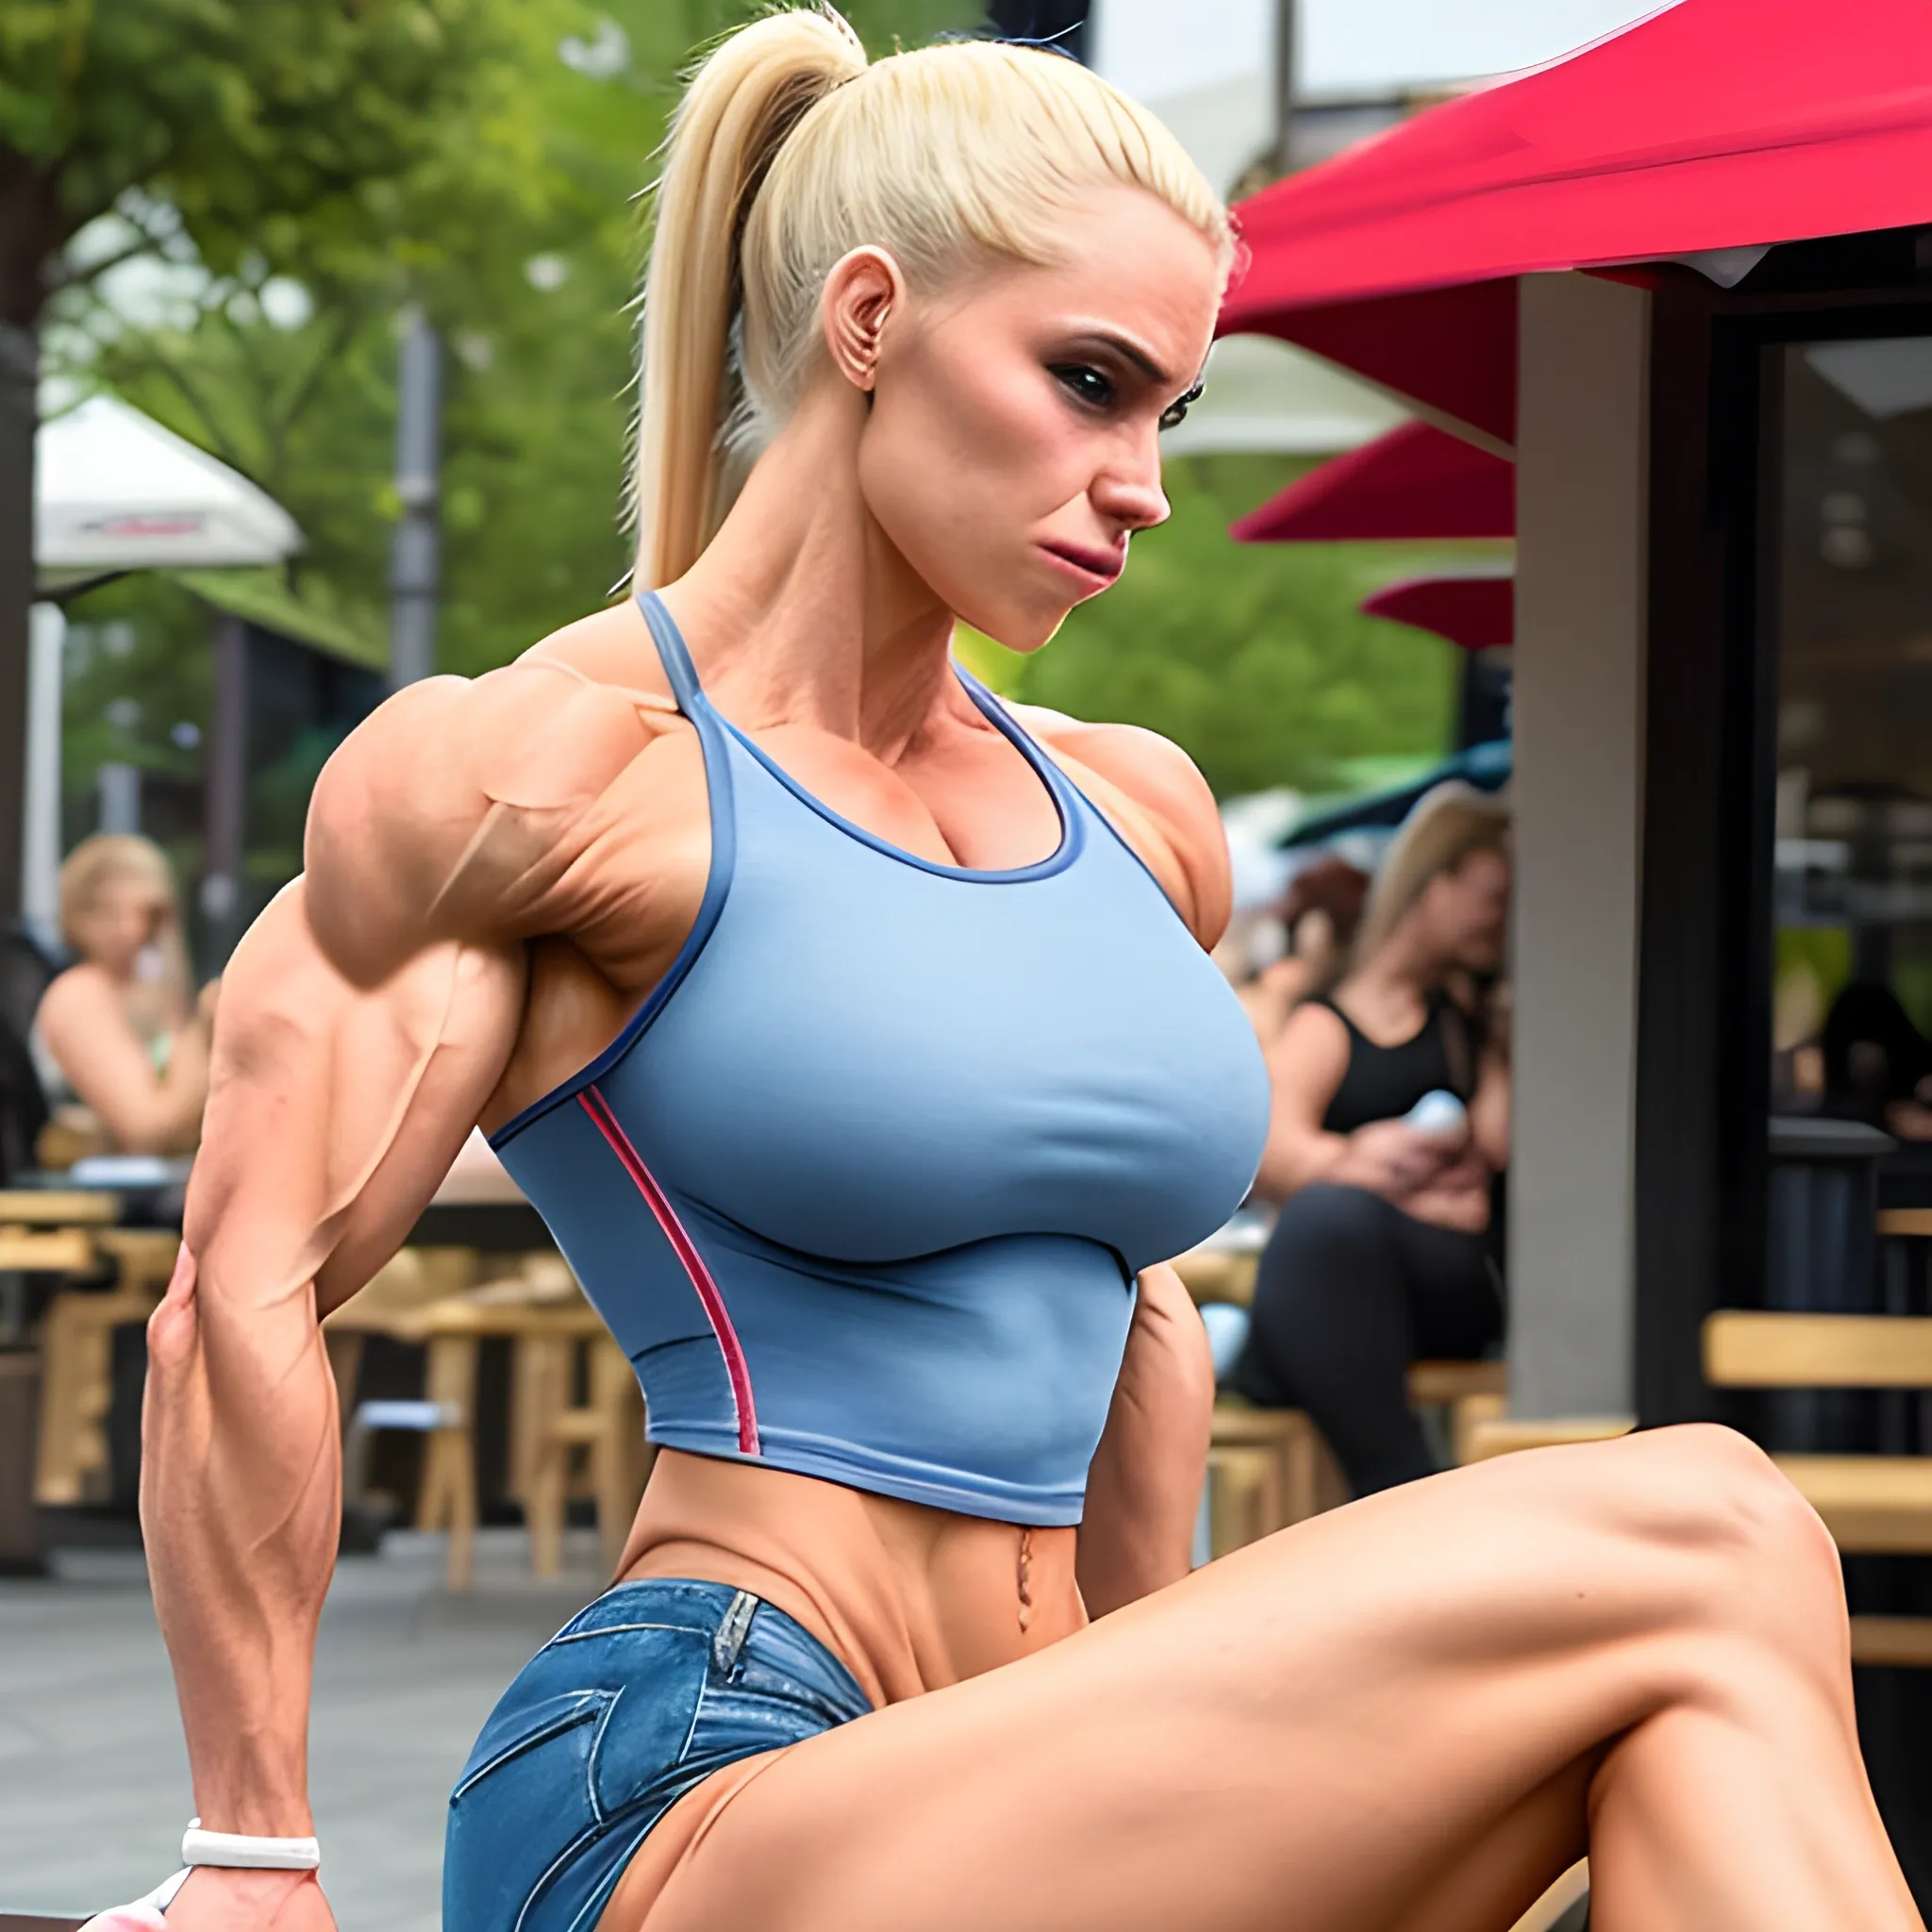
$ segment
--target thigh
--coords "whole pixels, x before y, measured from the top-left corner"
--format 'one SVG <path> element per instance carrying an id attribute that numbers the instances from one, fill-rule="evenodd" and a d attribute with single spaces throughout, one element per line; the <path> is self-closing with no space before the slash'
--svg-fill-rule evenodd
<path id="1" fill-rule="evenodd" d="M 765 1760 L 693 1829 L 648 1842 L 604 1921 L 604 1932 L 704 1932 L 727 1924 L 780 1932 L 974 1932 L 993 1924 L 1019 1932 L 1230 1932 L 1291 1924 L 1299 1932 L 1428 1924 L 1431 1932 L 1476 1932 L 1508 1924 L 1582 1848 L 1584 1768 L 1603 1740 L 1636 1724 L 1693 1683 L 1715 1524 L 1754 1507 L 1752 1453 L 1710 1431 L 1672 1433 L 1501 1459 L 1365 1500 L 1257 1544 L 1028 1659 L 859 1720 Z M 1447 1915 L 1424 1907 L 1446 1886 L 1463 1901 Z"/>
<path id="2" fill-rule="evenodd" d="M 1476 1357 L 1503 1333 L 1503 1306 L 1486 1236 L 1437 1226 L 1391 1209 L 1392 1238 L 1411 1318 L 1417 1357 Z"/>
<path id="3" fill-rule="evenodd" d="M 1235 1387 L 1255 1401 L 1302 1406 L 1339 1377 L 1350 1383 L 1364 1375 L 1399 1382 L 1410 1355 L 1410 1323 L 1392 1224 L 1398 1217 L 1389 1204 L 1363 1190 L 1318 1183 L 1285 1202 L 1257 1268 L 1249 1338 L 1232 1378 Z"/>

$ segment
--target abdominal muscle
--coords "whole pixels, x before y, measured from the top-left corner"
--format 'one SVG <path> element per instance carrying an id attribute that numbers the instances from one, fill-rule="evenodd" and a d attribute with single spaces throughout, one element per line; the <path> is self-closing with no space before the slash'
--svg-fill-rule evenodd
<path id="1" fill-rule="evenodd" d="M 747 1591 L 793 1618 L 843 1662 L 874 1709 L 950 1685 L 1038 1651 L 1082 1628 L 1088 1620 L 1074 1577 L 1075 1528 L 1023 1528 L 861 1492 L 800 1474 L 660 1450 L 622 1560 L 619 1579 L 680 1578 L 714 1582 Z M 678 1801 L 648 1833 L 599 1920 L 599 1932 L 639 1932 L 665 1888 L 724 1807 L 781 1753 L 772 1751 L 718 1771 Z"/>
<path id="2" fill-rule="evenodd" d="M 666 1449 L 659 1452 L 619 1570 L 622 1581 L 675 1577 L 716 1582 L 747 1591 L 792 1617 L 844 1663 L 874 1707 L 910 1698 L 1014 1660 L 1081 1628 L 1087 1620 L 1074 1577 L 1075 1529 L 1067 1527 L 1031 1529 L 877 1496 L 805 1475 Z"/>

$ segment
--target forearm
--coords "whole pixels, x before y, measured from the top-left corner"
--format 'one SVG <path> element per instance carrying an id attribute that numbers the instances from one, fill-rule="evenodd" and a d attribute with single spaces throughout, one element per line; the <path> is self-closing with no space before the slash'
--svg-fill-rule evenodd
<path id="1" fill-rule="evenodd" d="M 1076 1576 L 1090 1614 L 1098 1617 L 1185 1577 L 1191 1566 L 1193 1535 L 1205 1476 L 1214 1391 L 1212 1359 L 1198 1314 L 1173 1269 L 1164 1266 L 1142 1272 L 1129 1340 L 1102 1440 L 1090 1469 L 1085 1510 L 1077 1542 Z"/>
<path id="2" fill-rule="evenodd" d="M 1277 1204 L 1301 1190 L 1321 1181 L 1341 1178 L 1352 1150 L 1348 1136 L 1298 1127 L 1287 1130 L 1278 1127 L 1271 1133 L 1256 1178 L 1254 1191 L 1262 1198 Z"/>
<path id="3" fill-rule="evenodd" d="M 142 1520 L 157 1612 L 173 1660 L 190 1754 L 197 1811 L 210 1829 L 271 1835 L 308 1832 L 306 1744 L 313 1641 L 333 1565 L 340 1525 L 340 1463 L 336 1395 L 306 1284 L 254 1294 L 197 1265 L 184 1247 L 182 1264 L 150 1326 L 150 1370 L 143 1421 Z"/>

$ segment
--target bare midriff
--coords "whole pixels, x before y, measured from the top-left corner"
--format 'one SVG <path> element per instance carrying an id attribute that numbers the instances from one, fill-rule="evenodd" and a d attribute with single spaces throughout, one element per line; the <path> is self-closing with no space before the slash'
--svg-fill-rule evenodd
<path id="1" fill-rule="evenodd" d="M 1027 1528 L 874 1495 L 792 1473 L 666 1450 L 659 1453 L 619 1571 L 622 1580 L 674 1577 L 718 1582 L 751 1592 L 793 1618 L 845 1664 L 874 1708 L 936 1690 L 1038 1651 L 1082 1627 L 1087 1620 L 1074 1576 L 1075 1529 Z"/>

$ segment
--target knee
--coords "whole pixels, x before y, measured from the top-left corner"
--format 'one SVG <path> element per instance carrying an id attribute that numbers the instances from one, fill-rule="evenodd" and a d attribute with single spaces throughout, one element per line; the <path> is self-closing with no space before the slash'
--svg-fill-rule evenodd
<path id="1" fill-rule="evenodd" d="M 1709 1424 L 1655 1431 L 1632 1441 L 1646 1453 L 1632 1461 L 1631 1477 L 1640 1493 L 1639 1520 L 1648 1539 L 1681 1549 L 1695 1567 L 1697 1609 L 1720 1618 L 1761 1622 L 1767 1610 L 1822 1614 L 1828 1624 L 1843 1619 L 1843 1589 L 1838 1552 L 1822 1520 L 1767 1454 L 1736 1431 Z"/>
<path id="2" fill-rule="evenodd" d="M 1383 1238 L 1387 1207 L 1380 1197 L 1359 1188 L 1324 1182 L 1300 1190 L 1283 1205 L 1269 1246 L 1285 1254 L 1305 1255 L 1314 1252 L 1357 1251 Z"/>

